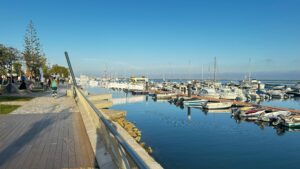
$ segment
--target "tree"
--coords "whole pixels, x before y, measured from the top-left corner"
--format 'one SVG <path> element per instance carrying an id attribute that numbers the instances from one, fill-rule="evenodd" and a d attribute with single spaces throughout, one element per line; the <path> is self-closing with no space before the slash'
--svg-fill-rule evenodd
<path id="1" fill-rule="evenodd" d="M 27 28 L 24 40 L 24 48 L 23 56 L 26 63 L 27 71 L 30 75 L 28 76 L 37 77 L 40 75 L 39 69 L 46 64 L 46 59 L 42 51 L 41 45 L 32 21 L 31 20 Z"/>
<path id="2" fill-rule="evenodd" d="M 42 67 L 43 74 L 44 78 L 48 79 L 50 76 L 50 67 L 48 67 L 45 63 Z"/>
<path id="3" fill-rule="evenodd" d="M 49 72 L 49 74 L 57 74 L 61 76 L 61 77 L 65 77 L 65 78 L 69 76 L 69 70 L 65 67 L 57 65 L 53 65 Z"/>
<path id="4" fill-rule="evenodd" d="M 22 65 L 19 61 L 15 61 L 17 62 L 14 62 L 12 68 L 13 66 L 13 73 L 17 74 L 17 76 L 21 76 L 22 74 Z"/>
<path id="5" fill-rule="evenodd" d="M 18 90 L 16 86 L 12 84 L 12 82 L 13 76 L 12 78 L 13 70 L 13 64 L 19 60 L 20 59 L 19 52 L 17 49 L 10 47 L 6 47 L 3 45 L 1 45 L 1 59 L 2 69 L 4 69 L 3 73 L 9 73 L 10 79 L 9 83 L 5 88 L 4 93 L 18 93 Z M 7 74 L 4 75 L 7 76 Z M 0 79 L 1 81 L 3 80 L 1 79 Z"/>
<path id="6" fill-rule="evenodd" d="M 0 44 L 0 77 L 1 79 L 2 75 L 7 75 L 6 64 L 7 66 L 7 59 L 8 61 L 7 57 L 8 57 L 6 54 L 7 48 L 2 44 Z"/>
<path id="7" fill-rule="evenodd" d="M 19 54 L 20 54 L 18 50 L 15 48 L 11 47 L 7 47 L 1 44 L 0 45 L 0 73 L 1 77 L 3 75 L 7 76 L 7 73 L 12 74 L 13 72 L 13 64 L 17 63 L 21 58 Z M 18 68 L 21 69 L 20 65 Z"/>

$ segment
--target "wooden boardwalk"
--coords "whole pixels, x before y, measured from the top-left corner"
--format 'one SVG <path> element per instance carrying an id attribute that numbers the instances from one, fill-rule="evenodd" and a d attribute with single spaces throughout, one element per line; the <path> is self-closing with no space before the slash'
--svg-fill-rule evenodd
<path id="1" fill-rule="evenodd" d="M 98 168 L 93 151 L 86 132 L 84 126 L 80 113 L 74 108 L 60 110 L 59 108 L 55 108 L 60 111 L 54 113 L 48 112 L 39 113 L 31 112 L 33 113 L 28 112 L 29 108 L 24 107 L 27 112 L 18 114 L 2 115 L 0 117 L 0 169 L 47 169 L 76 168 Z M 51 106 L 51 99 L 55 98 L 47 97 L 49 98 L 42 98 L 45 100 L 49 99 L 50 105 Z M 52 103 L 61 102 L 58 98 Z M 32 104 L 39 101 L 34 99 Z M 67 98 L 59 98 L 62 99 L 69 99 Z"/>

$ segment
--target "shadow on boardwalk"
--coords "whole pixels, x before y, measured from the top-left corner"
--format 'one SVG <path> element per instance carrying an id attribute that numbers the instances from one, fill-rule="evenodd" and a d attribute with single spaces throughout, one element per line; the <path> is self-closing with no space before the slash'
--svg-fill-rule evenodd
<path id="1" fill-rule="evenodd" d="M 4 149 L 0 152 L 0 168 L 6 163 L 19 151 L 26 145 L 34 139 L 45 129 L 54 123 L 55 119 L 55 117 L 49 117 L 51 118 L 46 118 L 36 122 L 33 124 L 31 126 L 29 130 L 23 134 L 21 136 L 11 143 Z"/>

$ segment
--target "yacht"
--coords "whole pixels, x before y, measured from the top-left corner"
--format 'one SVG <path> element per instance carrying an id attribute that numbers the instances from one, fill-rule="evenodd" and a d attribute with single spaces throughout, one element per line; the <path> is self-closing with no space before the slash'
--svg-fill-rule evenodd
<path id="1" fill-rule="evenodd" d="M 222 88 L 220 91 L 220 99 L 222 99 L 235 100 L 237 98 L 237 94 L 234 92 L 229 88 Z"/>
<path id="2" fill-rule="evenodd" d="M 202 88 L 199 93 L 198 95 L 204 97 L 212 98 L 216 98 L 219 99 L 220 97 L 220 96 L 216 91 L 214 88 Z"/>

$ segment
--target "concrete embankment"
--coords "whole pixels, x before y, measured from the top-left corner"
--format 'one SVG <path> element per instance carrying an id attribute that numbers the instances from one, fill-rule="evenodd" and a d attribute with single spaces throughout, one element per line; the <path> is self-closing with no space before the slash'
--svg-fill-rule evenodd
<path id="1" fill-rule="evenodd" d="M 162 168 L 148 153 L 146 150 L 150 151 L 152 149 L 145 146 L 145 143 L 139 143 L 141 135 L 141 133 L 134 124 L 127 121 L 125 117 L 127 112 L 123 111 L 107 109 L 112 106 L 112 96 L 107 94 L 103 95 L 93 95 L 87 96 L 89 101 L 85 100 L 85 96 L 81 95 L 80 89 L 76 89 L 77 96 L 77 102 L 79 106 L 87 132 L 89 136 L 90 141 L 93 148 L 100 168 L 122 168 L 125 162 L 120 161 L 121 156 L 118 144 L 114 137 L 109 133 L 108 133 L 106 128 L 93 107 L 94 106 L 103 117 L 109 121 L 118 133 L 126 142 L 131 148 L 142 160 L 149 168 L 155 168 L 159 169 Z M 113 140 L 107 141 L 108 138 Z M 116 153 L 119 154 L 116 158 Z"/>
<path id="2" fill-rule="evenodd" d="M 141 132 L 133 123 L 128 121 L 125 116 L 126 116 L 126 111 L 122 110 L 118 110 L 106 109 L 112 106 L 107 102 L 111 103 L 112 102 L 116 103 L 116 99 L 112 99 L 112 95 L 110 94 L 101 94 L 99 95 L 92 95 L 88 96 L 88 97 L 100 111 L 104 113 L 108 118 L 117 123 L 127 131 L 129 135 L 135 139 L 148 153 L 152 153 L 152 148 L 144 143 L 145 142 L 140 142 L 142 137 Z M 134 96 L 131 98 L 123 98 L 127 100 L 127 102 L 144 100 L 146 98 L 143 96 Z M 120 99 L 117 99 L 118 104 Z"/>

